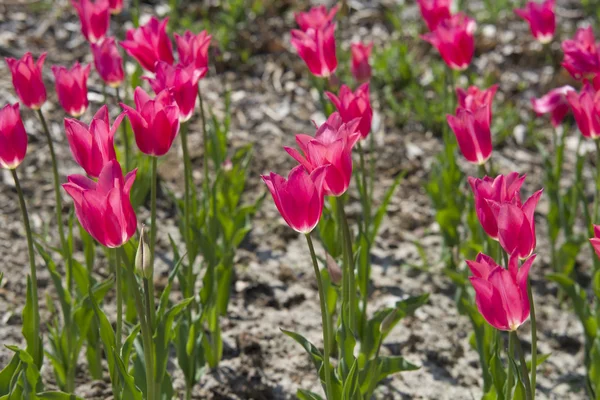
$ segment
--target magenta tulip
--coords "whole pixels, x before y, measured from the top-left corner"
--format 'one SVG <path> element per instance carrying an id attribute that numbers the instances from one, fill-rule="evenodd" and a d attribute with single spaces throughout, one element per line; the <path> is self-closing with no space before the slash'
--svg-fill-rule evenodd
<path id="1" fill-rule="evenodd" d="M 552 90 L 540 98 L 532 98 L 531 101 L 533 110 L 539 115 L 550 113 L 551 115 L 551 122 L 554 127 L 559 126 L 569 111 L 570 107 L 567 98 L 568 93 L 576 90 L 572 87 L 567 85 Z"/>
<path id="2" fill-rule="evenodd" d="M 123 82 L 124 78 L 123 60 L 116 44 L 115 38 L 108 37 L 97 43 L 92 43 L 90 47 L 94 58 L 94 65 L 102 80 L 109 86 L 115 88 L 119 86 Z"/>
<path id="3" fill-rule="evenodd" d="M 562 49 L 564 53 L 564 57 L 562 65 L 575 79 L 592 78 L 596 76 L 600 71 L 600 54 L 595 39 L 592 27 L 578 29 L 573 39 L 563 41 L 562 45 Z"/>
<path id="4" fill-rule="evenodd" d="M 155 65 L 157 61 L 163 61 L 169 64 L 173 64 L 174 60 L 171 41 L 167 34 L 166 29 L 169 18 L 166 18 L 161 21 L 154 16 L 146 24 L 137 28 L 128 30 L 126 34 L 126 40 L 120 43 L 130 56 L 137 60 L 142 67 L 148 71 L 155 72 Z"/>
<path id="5" fill-rule="evenodd" d="M 467 109 L 474 113 L 481 107 L 487 107 L 490 120 L 491 122 L 492 112 L 492 105 L 493 99 L 498 89 L 498 85 L 493 85 L 487 89 L 482 90 L 475 86 L 471 86 L 466 90 L 459 87 L 456 88 L 457 99 L 460 107 Z"/>
<path id="6" fill-rule="evenodd" d="M 52 71 L 55 78 L 55 86 L 59 101 L 66 113 L 74 117 L 80 117 L 87 109 L 89 104 L 87 96 L 88 92 L 87 84 L 87 80 L 89 76 L 91 65 L 81 66 L 77 61 L 70 70 L 61 66 L 52 66 Z"/>
<path id="7" fill-rule="evenodd" d="M 476 27 L 475 21 L 462 13 L 458 13 L 449 18 L 445 19 L 439 23 L 435 30 L 422 36 L 422 38 L 436 47 L 441 56 L 449 67 L 456 70 L 463 70 L 467 68 L 471 61 L 474 53 L 474 34 Z"/>
<path id="8" fill-rule="evenodd" d="M 331 10 L 327 11 L 326 5 L 312 7 L 308 12 L 299 12 L 294 14 L 297 23 L 301 30 L 306 32 L 310 29 L 319 30 L 323 29 L 332 23 L 339 9 L 339 5 L 334 6 Z"/>
<path id="9" fill-rule="evenodd" d="M 184 66 L 188 66 L 193 65 L 197 73 L 201 78 L 206 74 L 208 67 L 208 52 L 212 37 L 210 34 L 209 36 L 205 30 L 196 35 L 187 30 L 183 36 L 179 35 L 176 33 L 174 34 L 177 45 L 177 49 L 179 56 L 179 62 Z"/>
<path id="10" fill-rule="evenodd" d="M 316 29 L 310 28 L 306 31 L 298 30 L 292 30 L 291 35 L 291 43 L 296 49 L 300 57 L 304 60 L 312 74 L 318 77 L 328 77 L 335 72 L 337 65 L 335 37 L 334 33 L 335 29 L 335 23 L 331 23 L 321 29 Z"/>
<path id="11" fill-rule="evenodd" d="M 600 225 L 594 225 L 593 227 L 594 233 L 594 237 L 590 239 L 589 240 L 592 245 L 597 256 L 600 258 Z"/>
<path id="12" fill-rule="evenodd" d="M 173 98 L 172 94 L 167 90 L 162 91 L 152 100 L 141 87 L 137 87 L 134 93 L 134 97 L 135 109 L 123 103 L 121 105 L 130 120 L 136 141 L 138 147 L 142 153 L 153 156 L 162 156 L 168 152 L 174 140 L 178 133 L 180 124 L 179 119 L 179 109 Z"/>
<path id="13" fill-rule="evenodd" d="M 369 58 L 371 54 L 373 46 L 373 43 L 365 44 L 359 42 L 351 44 L 351 53 L 352 57 L 351 66 L 351 72 L 355 80 L 361 84 L 370 80 L 372 73 L 371 65 L 369 63 Z"/>
<path id="14" fill-rule="evenodd" d="M 81 25 L 81 32 L 90 43 L 96 43 L 103 39 L 107 34 L 110 22 L 110 5 L 109 0 L 71 0 L 72 5 L 77 10 Z"/>
<path id="15" fill-rule="evenodd" d="M 450 9 L 451 5 L 451 0 L 417 0 L 420 10 L 422 16 L 427 26 L 430 31 L 434 31 L 442 21 L 446 19 L 451 17 L 451 13 Z"/>
<path id="16" fill-rule="evenodd" d="M 542 3 L 537 3 L 533 1 L 528 1 L 524 9 L 515 9 L 515 13 L 526 21 L 528 22 L 532 34 L 540 43 L 545 44 L 551 42 L 555 32 L 556 27 L 555 6 L 555 0 L 546 0 Z"/>
<path id="17" fill-rule="evenodd" d="M 362 138 L 366 138 L 371 130 L 373 114 L 372 108 L 370 103 L 369 88 L 369 81 L 359 86 L 354 93 L 347 85 L 342 85 L 338 96 L 330 92 L 325 92 L 338 111 L 344 123 L 348 123 L 360 117 L 360 122 L 358 126 L 358 130 Z"/>
<path id="18" fill-rule="evenodd" d="M 90 177 L 98 178 L 104 166 L 111 161 L 116 159 L 114 144 L 114 136 L 117 129 L 125 115 L 123 113 L 118 116 L 111 128 L 107 105 L 103 105 L 94 116 L 89 126 L 78 120 L 66 118 L 64 124 L 68 141 L 70 146 L 71 152 L 75 160 L 85 171 Z"/>
<path id="19" fill-rule="evenodd" d="M 6 62 L 11 72 L 13 85 L 17 94 L 24 105 L 34 110 L 40 109 L 46 100 L 46 90 L 43 82 L 42 73 L 43 65 L 46 57 L 46 53 L 42 53 L 37 62 L 34 62 L 31 52 L 27 52 L 21 59 L 17 60 L 13 58 L 6 58 Z"/>
<path id="20" fill-rule="evenodd" d="M 19 103 L 5 105 L 0 111 L 0 167 L 7 169 L 15 169 L 22 162 L 25 157 L 27 149 L 28 139 L 26 131 L 20 115 L 19 107 Z"/>
<path id="21" fill-rule="evenodd" d="M 577 124 L 580 131 L 584 137 L 594 139 L 600 138 L 600 92 L 596 92 L 590 84 L 586 84 L 580 93 L 573 91 L 569 91 L 566 95 L 567 100 L 573 112 Z"/>
<path id="22" fill-rule="evenodd" d="M 113 14 L 120 14 L 123 8 L 123 6 L 124 0 L 109 0 L 109 11 Z"/>
<path id="23" fill-rule="evenodd" d="M 268 175 L 263 175 L 262 178 L 271 193 L 276 206 L 281 215 L 289 226 L 298 232 L 307 234 L 311 232 L 319 222 L 322 212 L 324 201 L 323 189 L 325 176 L 328 166 L 323 166 L 316 169 L 309 174 L 301 164 L 291 170 L 287 179 L 277 174 L 272 172 Z"/>
<path id="24" fill-rule="evenodd" d="M 456 115 L 447 115 L 447 122 L 455 135 L 460 149 L 466 160 L 474 164 L 482 165 L 490 158 L 492 151 L 492 143 L 490 125 L 489 108 L 484 105 L 474 112 L 463 108 L 457 108 Z"/>
<path id="25" fill-rule="evenodd" d="M 529 270 L 536 256 L 531 256 L 519 267 L 518 257 L 513 254 L 510 258 L 507 270 L 500 266 L 490 257 L 480 252 L 475 261 L 468 260 L 467 263 L 473 275 L 469 278 L 475 290 L 478 310 L 487 322 L 496 329 L 507 331 L 514 331 L 528 319 L 530 312 L 530 305 L 527 291 Z"/>

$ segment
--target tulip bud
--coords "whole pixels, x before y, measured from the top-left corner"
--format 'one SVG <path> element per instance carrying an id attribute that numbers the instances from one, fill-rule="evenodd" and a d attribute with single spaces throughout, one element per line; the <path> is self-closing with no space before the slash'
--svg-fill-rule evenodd
<path id="1" fill-rule="evenodd" d="M 329 253 L 326 253 L 326 264 L 330 279 L 333 284 L 338 285 L 341 283 L 342 279 L 342 272 L 340 268 L 334 259 L 330 255 Z"/>
<path id="2" fill-rule="evenodd" d="M 394 308 L 383 320 L 380 325 L 380 332 L 386 332 L 392 328 L 393 327 L 394 321 L 398 313 L 398 309 Z"/>
<path id="3" fill-rule="evenodd" d="M 148 245 L 145 239 L 145 226 L 142 227 L 140 234 L 140 238 L 136 254 L 135 261 L 135 265 L 136 269 L 144 278 L 149 279 L 153 276 L 153 268 L 150 262 L 150 250 Z"/>

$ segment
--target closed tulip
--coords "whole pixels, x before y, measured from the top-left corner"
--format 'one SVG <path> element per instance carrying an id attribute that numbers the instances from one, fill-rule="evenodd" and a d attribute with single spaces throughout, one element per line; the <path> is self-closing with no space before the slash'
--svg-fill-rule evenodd
<path id="1" fill-rule="evenodd" d="M 530 256 L 536 248 L 536 234 L 534 214 L 537 204 L 544 190 L 540 190 L 535 193 L 521 205 L 514 203 L 501 203 L 491 200 L 487 200 L 497 222 L 499 243 L 508 254 L 516 254 L 519 258 L 524 259 Z"/>
<path id="2" fill-rule="evenodd" d="M 109 11 L 113 14 L 120 14 L 123 8 L 123 5 L 124 1 L 122 0 L 109 0 Z"/>
<path id="3" fill-rule="evenodd" d="M 334 33 L 335 29 L 335 23 L 331 23 L 321 29 L 316 29 L 310 28 L 306 31 L 298 30 L 292 30 L 291 35 L 291 43 L 296 49 L 300 57 L 304 60 L 312 74 L 318 77 L 328 77 L 335 72 L 337 65 L 335 37 Z"/>
<path id="4" fill-rule="evenodd" d="M 490 157 L 492 152 L 492 144 L 489 111 L 488 107 L 482 106 L 474 112 L 464 108 L 459 107 L 456 112 L 456 115 L 447 115 L 447 122 L 455 135 L 460 149 L 466 160 L 474 164 L 481 165 L 485 163 Z"/>
<path id="5" fill-rule="evenodd" d="M 46 90 L 43 82 L 42 73 L 43 66 L 47 53 L 43 53 L 35 63 L 31 53 L 27 52 L 21 59 L 6 58 L 6 62 L 11 72 L 13 85 L 17 94 L 23 104 L 32 109 L 36 110 L 40 109 L 46 100 Z"/>
<path id="6" fill-rule="evenodd" d="M 86 111 L 89 103 L 87 96 L 88 92 L 87 85 L 87 80 L 89 76 L 91 65 L 81 66 L 77 61 L 71 69 L 60 66 L 52 66 L 52 71 L 55 78 L 55 86 L 59 101 L 66 113 L 74 117 L 79 117 Z"/>
<path id="7" fill-rule="evenodd" d="M 110 248 L 120 247 L 129 240 L 136 230 L 137 220 L 136 215 L 130 201 L 130 191 L 135 179 L 137 170 L 130 171 L 124 178 L 120 164 L 115 160 L 111 160 L 104 166 L 97 182 L 82 175 L 70 175 L 63 187 L 72 198 L 75 206 L 75 213 L 83 228 L 95 239 L 104 246 Z"/>
<path id="8" fill-rule="evenodd" d="M 26 132 L 20 114 L 19 107 L 19 103 L 5 105 L 0 111 L 0 166 L 5 169 L 15 169 L 22 162 L 25 157 L 27 148 L 28 140 Z"/>
<path id="9" fill-rule="evenodd" d="M 187 68 L 180 65 L 172 66 L 164 62 L 158 61 L 156 67 L 156 71 L 155 78 L 146 78 L 150 84 L 154 92 L 158 94 L 164 90 L 168 90 L 172 93 L 173 97 L 179 108 L 179 118 L 181 122 L 187 121 L 192 116 L 195 106 L 198 88 L 198 81 L 203 74 L 207 71 L 205 70 L 198 72 L 193 65 Z"/>
<path id="10" fill-rule="evenodd" d="M 179 130 L 179 109 L 170 92 L 167 90 L 161 91 L 153 100 L 142 88 L 137 87 L 134 93 L 134 97 L 135 109 L 125 104 L 121 103 L 122 107 L 126 113 L 131 123 L 134 133 L 137 145 L 142 153 L 153 156 L 162 156 L 168 152 Z"/>
<path id="11" fill-rule="evenodd" d="M 89 126 L 79 120 L 66 118 L 64 122 L 65 129 L 71 152 L 75 160 L 85 171 L 90 176 L 95 178 L 99 177 L 103 167 L 111 161 L 116 159 L 116 155 L 114 145 L 114 136 L 117 129 L 125 115 L 123 113 L 118 116 L 111 128 L 107 105 L 104 105 L 94 116 Z"/>
<path id="12" fill-rule="evenodd" d="M 109 28 L 110 18 L 110 4 L 109 0 L 71 0 L 72 5 L 77 10 L 81 25 L 81 32 L 90 43 L 96 43 L 103 39 L 107 34 Z"/>
<path id="13" fill-rule="evenodd" d="M 497 329 L 505 331 L 514 331 L 529 318 L 530 310 L 530 305 L 527 291 L 529 271 L 536 255 L 530 257 L 519 267 L 518 257 L 513 254 L 510 258 L 507 270 L 500 266 L 490 257 L 480 252 L 475 261 L 466 261 L 473 275 L 469 278 L 476 294 L 476 302 L 479 312 L 490 325 Z"/>
<path id="14" fill-rule="evenodd" d="M 361 135 L 357 130 L 359 118 L 347 123 L 343 123 L 342 119 L 338 113 L 333 113 L 318 129 L 314 137 L 302 134 L 296 135 L 296 142 L 301 151 L 288 147 L 284 147 L 287 152 L 303 166 L 310 173 L 325 165 L 330 165 L 325 176 L 325 195 L 339 196 L 346 192 L 352 177 L 352 148 Z"/>
<path id="15" fill-rule="evenodd" d="M 327 166 L 322 166 L 314 170 L 309 174 L 303 166 L 299 165 L 291 170 L 287 179 L 277 174 L 272 172 L 268 175 L 263 175 L 262 178 L 271 193 L 276 206 L 281 215 L 285 221 L 290 227 L 298 232 L 307 234 L 311 232 L 319 222 L 322 212 L 324 201 L 323 187 L 325 175 L 328 168 Z"/>
<path id="16" fill-rule="evenodd" d="M 371 54 L 373 46 L 373 43 L 365 44 L 359 42 L 357 43 L 352 43 L 351 46 L 352 61 L 351 64 L 351 72 L 355 80 L 360 83 L 366 82 L 370 80 L 372 73 L 371 65 L 369 63 L 369 58 Z"/>
<path id="17" fill-rule="evenodd" d="M 183 36 L 174 33 L 180 64 L 187 67 L 193 65 L 200 78 L 201 78 L 206 74 L 208 67 L 208 52 L 212 37 L 205 31 L 195 34 L 187 30 Z"/>
<path id="18" fill-rule="evenodd" d="M 111 37 L 107 37 L 100 42 L 91 44 L 91 50 L 93 55 L 95 68 L 102 79 L 108 86 L 115 88 L 119 86 L 123 82 L 124 78 L 123 60 L 116 44 L 115 38 Z"/>
<path id="19" fill-rule="evenodd" d="M 594 233 L 594 237 L 590 239 L 589 240 L 592 245 L 597 256 L 600 258 L 600 225 L 594 225 L 593 227 Z"/>
<path id="20" fill-rule="evenodd" d="M 587 138 L 596 139 L 600 138 L 600 92 L 596 92 L 591 85 L 586 84 L 580 93 L 573 91 L 569 91 L 566 95 L 567 100 L 572 110 L 578 127 L 583 136 Z"/>
<path id="21" fill-rule="evenodd" d="M 346 85 L 341 86 L 338 96 L 330 92 L 326 92 L 326 94 L 332 102 L 338 111 L 344 123 L 348 123 L 360 117 L 360 122 L 357 128 L 362 138 L 366 138 L 371 130 L 373 114 L 372 108 L 370 103 L 369 88 L 369 81 L 359 86 L 354 92 Z"/>
<path id="22" fill-rule="evenodd" d="M 333 6 L 329 12 L 324 4 L 320 6 L 313 7 L 307 12 L 299 12 L 294 14 L 296 22 L 302 31 L 306 31 L 310 29 L 318 30 L 327 27 L 334 19 L 339 9 L 339 5 Z"/>
<path id="23" fill-rule="evenodd" d="M 592 78 L 596 76 L 600 71 L 600 56 L 592 27 L 578 29 L 573 39 L 564 40 L 561 47 L 564 53 L 564 57 L 562 65 L 575 79 Z"/>
<path id="24" fill-rule="evenodd" d="M 559 126 L 569 111 L 570 107 L 566 95 L 570 92 L 576 90 L 572 87 L 567 85 L 552 90 L 545 95 L 539 98 L 532 98 L 531 101 L 533 110 L 539 115 L 550 113 L 551 115 L 551 122 L 554 127 Z"/>
<path id="25" fill-rule="evenodd" d="M 451 5 L 451 0 L 417 0 L 422 17 L 430 31 L 434 31 L 441 22 L 446 19 L 451 17 L 451 13 L 450 9 Z"/>
<path id="26" fill-rule="evenodd" d="M 498 203 L 512 203 L 520 206 L 520 190 L 526 176 L 521 176 L 516 172 L 512 172 L 506 175 L 498 175 L 495 179 L 485 175 L 484 179 L 479 179 L 469 176 L 468 181 L 474 194 L 475 208 L 477 216 L 485 232 L 493 239 L 498 240 L 498 227 L 496 217 L 487 201 L 494 201 Z"/>
<path id="27" fill-rule="evenodd" d="M 449 18 L 445 19 L 439 23 L 435 30 L 422 36 L 422 38 L 436 47 L 441 56 L 449 67 L 456 70 L 463 70 L 467 68 L 471 61 L 474 53 L 474 34 L 476 27 L 475 21 L 462 13 L 458 13 Z"/>
<path id="28" fill-rule="evenodd" d="M 533 1 L 528 1 L 524 9 L 516 9 L 515 13 L 526 21 L 528 22 L 532 34 L 540 43 L 545 44 L 551 42 L 554 35 L 556 26 L 555 7 L 555 0 L 547 0 L 542 3 L 537 3 Z"/>
<path id="29" fill-rule="evenodd" d="M 142 67 L 148 71 L 155 72 L 155 65 L 157 61 L 163 61 L 169 64 L 173 64 L 174 60 L 171 41 L 167 34 L 166 29 L 169 18 L 166 18 L 161 21 L 154 16 L 144 25 L 127 31 L 126 36 L 126 40 L 120 43 L 130 56 L 137 60 Z"/>
<path id="30" fill-rule="evenodd" d="M 476 112 L 481 107 L 487 107 L 490 120 L 492 116 L 492 105 L 493 99 L 498 89 L 498 85 L 492 85 L 491 87 L 482 90 L 475 86 L 471 86 L 466 90 L 459 87 L 456 90 L 457 98 L 459 106 L 469 110 L 472 112 Z"/>

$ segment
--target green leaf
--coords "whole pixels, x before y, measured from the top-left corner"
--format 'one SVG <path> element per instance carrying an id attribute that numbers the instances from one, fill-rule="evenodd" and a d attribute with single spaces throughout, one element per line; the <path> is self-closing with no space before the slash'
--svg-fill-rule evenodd
<path id="1" fill-rule="evenodd" d="M 93 293 L 90 293 L 89 298 L 91 302 L 96 318 L 99 327 L 100 337 L 104 347 L 108 365 L 111 382 L 113 386 L 113 392 L 117 392 L 116 388 L 117 382 L 117 369 L 115 357 L 115 351 L 114 347 L 116 342 L 115 339 L 115 334 L 109 321 L 106 315 L 99 307 Z"/>
<path id="2" fill-rule="evenodd" d="M 342 396 L 342 400 L 350 400 L 354 399 L 355 394 L 357 390 L 358 382 L 358 360 L 355 359 L 354 363 L 353 363 L 347 378 L 343 385 Z"/>
<path id="3" fill-rule="evenodd" d="M 396 176 L 393 183 L 387 190 L 384 195 L 383 200 L 381 204 L 378 208 L 374 216 L 372 223 L 370 235 L 370 243 L 373 243 L 377 235 L 382 222 L 385 215 L 386 215 L 387 209 L 395 191 L 406 174 L 406 170 Z"/>
<path id="4" fill-rule="evenodd" d="M 33 359 L 35 360 L 35 364 L 41 366 L 43 363 L 43 346 L 42 339 L 35 327 L 35 318 L 40 318 L 34 314 L 34 297 L 33 290 L 38 290 L 33 288 L 31 278 L 28 274 L 26 288 L 27 291 L 26 304 L 22 312 L 22 319 L 23 323 L 22 328 L 22 332 L 27 344 L 27 351 L 32 353 L 34 348 L 36 348 L 36 343 L 39 350 L 38 354 L 33 354 Z"/>
<path id="5" fill-rule="evenodd" d="M 48 391 L 50 392 L 45 392 L 39 393 L 36 395 L 39 399 L 48 400 L 84 400 L 83 398 L 76 396 L 73 394 L 69 394 L 64 392 L 54 391 Z"/>
<path id="6" fill-rule="evenodd" d="M 306 390 L 302 389 L 298 389 L 297 394 L 296 394 L 298 399 L 301 400 L 323 400 L 323 398 L 319 395 L 313 392 Z"/>
<path id="7" fill-rule="evenodd" d="M 19 372 L 20 360 L 18 354 L 15 354 L 11 359 L 10 363 L 0 371 L 0 396 L 7 395 L 9 394 L 13 377 Z"/>
<path id="8" fill-rule="evenodd" d="M 113 351 L 113 356 L 117 367 L 118 373 L 120 377 L 120 382 L 123 382 L 123 386 L 122 399 L 135 400 L 143 400 L 142 392 L 140 390 L 135 384 L 133 376 L 129 374 L 125 365 L 120 357 Z"/>
<path id="9" fill-rule="evenodd" d="M 536 364 L 538 367 L 544 362 L 551 356 L 551 353 L 547 353 L 549 354 L 539 354 L 537 355 Z M 531 371 L 531 360 L 529 360 L 526 362 L 528 370 Z"/>
<path id="10" fill-rule="evenodd" d="M 586 294 L 577 283 L 567 276 L 563 274 L 550 274 L 546 278 L 557 283 L 567 294 L 573 303 L 573 307 L 576 313 L 583 325 L 587 338 L 593 340 L 597 334 L 598 324 L 594 318 L 590 309 Z"/>

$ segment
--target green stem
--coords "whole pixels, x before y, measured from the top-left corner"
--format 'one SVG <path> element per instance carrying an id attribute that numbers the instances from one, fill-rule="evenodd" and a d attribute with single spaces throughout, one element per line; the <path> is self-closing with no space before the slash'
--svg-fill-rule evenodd
<path id="1" fill-rule="evenodd" d="M 319 293 L 321 312 L 323 329 L 324 355 L 323 365 L 325 378 L 325 387 L 326 399 L 333 400 L 331 376 L 330 353 L 330 321 L 327 303 L 327 298 L 324 289 L 321 275 L 311 237 L 309 233 L 305 234 L 310 252 L 311 256 Z"/>
<path id="2" fill-rule="evenodd" d="M 479 167 L 479 175 L 483 178 L 488 175 L 488 173 L 487 169 L 486 164 L 480 164 Z"/>
<path id="3" fill-rule="evenodd" d="M 134 9 L 132 13 L 133 14 L 132 18 L 134 26 L 135 28 L 139 27 L 140 7 L 140 0 L 134 0 Z"/>
<path id="4" fill-rule="evenodd" d="M 210 185 L 209 184 L 209 169 L 208 171 L 209 158 L 208 135 L 202 95 L 200 81 L 198 87 L 198 91 L 199 105 L 202 125 L 203 139 L 203 172 L 204 176 L 203 183 L 204 196 L 205 202 L 208 195 Z"/>
<path id="5" fill-rule="evenodd" d="M 122 139 L 124 147 L 125 170 L 128 172 L 131 170 L 130 161 L 131 158 L 130 153 L 130 145 L 128 136 L 127 131 L 127 126 L 125 122 L 126 121 L 122 121 L 120 126 L 122 134 Z M 116 90 L 117 102 L 120 104 L 122 101 L 119 88 L 117 86 Z"/>
<path id="6" fill-rule="evenodd" d="M 30 268 L 30 273 L 32 284 L 32 290 L 33 324 L 33 331 L 36 335 L 36 339 L 33 344 L 32 355 L 37 364 L 41 360 L 41 350 L 40 348 L 41 340 L 37 340 L 37 336 L 40 332 L 40 322 L 37 275 L 35 261 L 35 254 L 33 244 L 33 237 L 26 205 L 16 170 L 17 169 L 11 169 L 11 170 L 19 200 L 20 207 L 27 239 Z M 41 368 L 41 365 L 37 366 Z"/>
<path id="7" fill-rule="evenodd" d="M 153 156 L 151 162 L 152 166 L 151 171 L 151 216 L 150 239 L 150 263 L 152 271 L 154 270 L 156 237 L 157 227 L 156 220 L 157 186 L 158 179 L 157 168 L 157 164 L 158 158 Z M 153 272 L 152 275 L 148 278 L 150 295 L 148 299 L 150 301 L 151 321 L 153 321 L 155 309 L 154 304 L 154 285 Z"/>
<path id="8" fill-rule="evenodd" d="M 514 336 L 511 334 L 509 334 L 509 340 L 507 357 L 508 361 L 508 369 L 506 385 L 505 390 L 505 399 L 510 400 L 511 398 L 512 388 L 514 383 L 513 376 L 513 370 L 514 348 L 515 344 L 514 343 Z"/>
<path id="9" fill-rule="evenodd" d="M 120 255 L 118 249 L 115 249 L 115 279 L 116 295 L 117 309 L 116 332 L 116 350 L 119 355 L 121 350 L 122 332 L 122 305 L 123 301 L 122 294 L 122 281 L 121 266 Z"/>
<path id="10" fill-rule="evenodd" d="M 184 187 L 184 239 L 188 254 L 188 260 L 187 281 L 188 285 L 191 289 L 186 295 L 187 298 L 193 295 L 193 285 L 191 284 L 193 281 L 193 255 L 190 250 L 191 244 L 191 220 L 190 216 L 191 210 L 190 206 L 191 186 L 192 183 L 190 155 L 189 155 L 187 135 L 188 127 L 188 123 L 182 123 L 180 131 L 182 150 L 183 154 L 184 174 L 184 178 L 185 182 Z"/>
<path id="11" fill-rule="evenodd" d="M 347 282 L 348 286 L 349 316 L 349 321 L 352 332 L 355 333 L 357 325 L 356 314 L 357 301 L 356 296 L 356 285 L 354 268 L 353 253 L 352 240 L 347 218 L 344 209 L 343 201 L 341 197 L 337 197 L 338 201 L 339 214 L 341 219 L 343 242 L 343 250 L 345 254 L 345 259 L 347 263 L 346 268 L 346 274 L 348 278 Z"/>
<path id="12" fill-rule="evenodd" d="M 145 297 L 145 301 L 146 315 L 148 315 L 148 324 L 152 333 L 154 330 L 154 320 L 155 314 L 152 308 L 154 306 L 153 293 L 150 287 L 150 279 L 146 278 L 143 278 L 144 291 Z"/>
<path id="13" fill-rule="evenodd" d="M 364 153 L 360 139 L 357 143 L 359 152 L 360 162 L 360 174 L 362 178 L 362 186 L 361 197 L 363 209 L 363 218 L 364 222 L 363 233 L 365 235 L 367 246 L 367 266 L 365 276 L 361 277 L 367 282 L 362 282 L 361 287 L 368 288 L 368 283 L 370 279 L 371 271 L 370 255 L 371 245 L 371 202 L 367 180 L 367 176 L 368 172 L 366 168 Z M 366 322 L 367 318 L 368 296 L 368 289 L 362 293 L 361 322 L 361 328 L 360 332 L 362 335 L 362 328 Z"/>
<path id="14" fill-rule="evenodd" d="M 598 203 L 600 200 L 600 140 L 596 138 L 595 142 L 596 150 L 596 187 L 593 206 L 593 222 L 596 223 L 598 216 Z"/>
<path id="15" fill-rule="evenodd" d="M 526 362 L 522 348 L 521 343 L 519 339 L 516 331 L 511 331 L 509 335 L 514 336 L 514 341 L 516 344 L 516 349 L 520 362 L 522 381 L 525 387 L 525 395 L 527 400 L 532 400 L 534 397 L 529 379 L 529 376 Z M 532 368 L 533 371 L 533 365 Z"/>
<path id="16" fill-rule="evenodd" d="M 537 356 L 537 326 L 536 321 L 535 306 L 533 296 L 532 287 L 529 279 L 527 288 L 528 292 L 528 297 L 530 305 L 531 333 L 531 346 L 532 344 L 531 353 L 531 386 L 530 391 L 533 398 L 535 398 L 536 382 Z M 519 342 L 517 351 L 521 346 Z"/>

